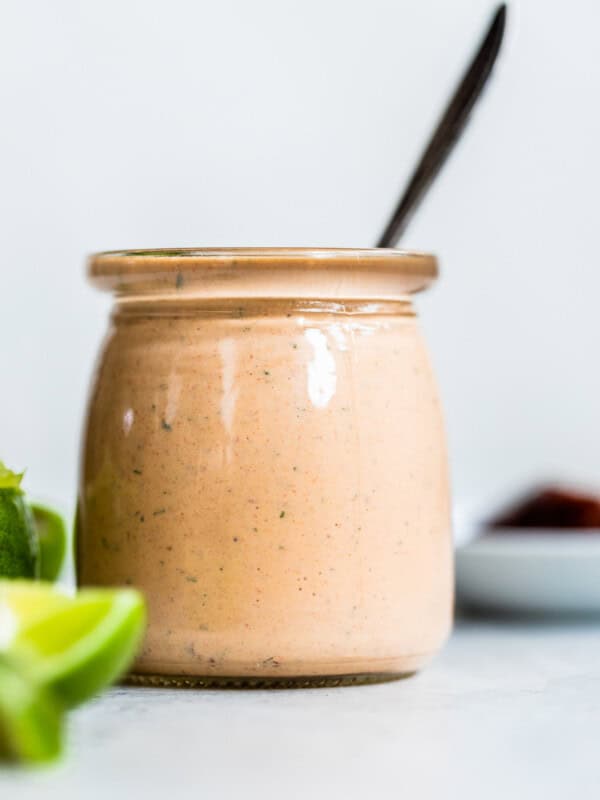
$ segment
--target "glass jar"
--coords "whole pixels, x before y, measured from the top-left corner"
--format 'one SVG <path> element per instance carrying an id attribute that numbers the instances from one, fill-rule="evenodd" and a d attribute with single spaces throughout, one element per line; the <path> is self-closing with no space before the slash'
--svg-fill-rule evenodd
<path id="1" fill-rule="evenodd" d="M 436 389 L 409 295 L 432 282 L 437 266 L 432 256 L 389 250 L 311 249 L 210 249 L 101 253 L 90 260 L 90 278 L 96 286 L 115 292 L 115 308 L 91 392 L 82 461 L 78 521 L 78 580 L 81 585 L 134 585 L 146 593 L 150 622 L 133 680 L 159 685 L 329 685 L 400 677 L 417 671 L 439 648 L 450 630 L 453 585 L 447 470 L 442 419 Z"/>

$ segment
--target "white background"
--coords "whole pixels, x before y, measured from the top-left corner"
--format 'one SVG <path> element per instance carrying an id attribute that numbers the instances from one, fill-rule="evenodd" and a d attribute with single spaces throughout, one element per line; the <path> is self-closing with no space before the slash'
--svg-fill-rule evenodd
<path id="1" fill-rule="evenodd" d="M 0 457 L 16 468 L 28 467 L 28 489 L 69 505 L 74 497 L 81 418 L 93 360 L 106 323 L 109 300 L 85 286 L 83 260 L 89 251 L 128 247 L 214 245 L 369 245 L 374 241 L 437 115 L 491 13 L 489 0 L 218 0 L 105 0 L 101 2 L 1 0 L 0 15 Z M 529 0 L 511 8 L 511 24 L 502 62 L 471 127 L 404 240 L 405 245 L 439 253 L 443 276 L 437 288 L 418 302 L 446 407 L 456 498 L 466 502 L 512 491 L 530 481 L 553 476 L 600 486 L 600 371 L 598 364 L 600 267 L 597 248 L 600 127 L 600 60 L 597 55 L 600 8 L 595 0 Z"/>

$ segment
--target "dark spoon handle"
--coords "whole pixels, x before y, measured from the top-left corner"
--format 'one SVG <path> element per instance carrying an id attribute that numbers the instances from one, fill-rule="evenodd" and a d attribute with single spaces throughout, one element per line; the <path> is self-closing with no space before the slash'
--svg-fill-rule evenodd
<path id="1" fill-rule="evenodd" d="M 506 5 L 502 4 L 496 10 L 482 42 L 437 125 L 431 138 L 423 153 L 397 206 L 383 233 L 377 243 L 377 247 L 394 247 L 404 232 L 413 214 L 445 162 L 467 123 L 471 112 L 487 82 L 499 52 L 503 37 L 507 12 Z"/>

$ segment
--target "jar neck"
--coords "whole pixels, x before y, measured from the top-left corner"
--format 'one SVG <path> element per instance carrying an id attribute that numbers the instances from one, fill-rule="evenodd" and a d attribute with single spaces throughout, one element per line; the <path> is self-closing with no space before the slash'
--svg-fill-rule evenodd
<path id="1" fill-rule="evenodd" d="M 118 299 L 113 310 L 113 320 L 155 317 L 183 317 L 240 319 L 262 317 L 292 317 L 316 315 L 321 314 L 351 316 L 400 316 L 411 317 L 415 316 L 414 306 L 409 296 L 388 301 L 375 298 L 337 300 L 310 298 L 207 298 L 181 295 L 164 297 L 148 297 L 124 296 Z"/>

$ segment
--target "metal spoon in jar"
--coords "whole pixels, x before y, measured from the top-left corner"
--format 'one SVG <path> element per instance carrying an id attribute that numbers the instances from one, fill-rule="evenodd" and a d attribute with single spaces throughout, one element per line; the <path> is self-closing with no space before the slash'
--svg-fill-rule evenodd
<path id="1" fill-rule="evenodd" d="M 376 246 L 382 248 L 395 246 L 406 229 L 413 214 L 442 167 L 466 126 L 471 112 L 486 85 L 497 57 L 503 38 L 507 12 L 506 4 L 502 4 L 496 10 L 479 48 L 469 65 L 437 125 L 389 221 Z"/>

